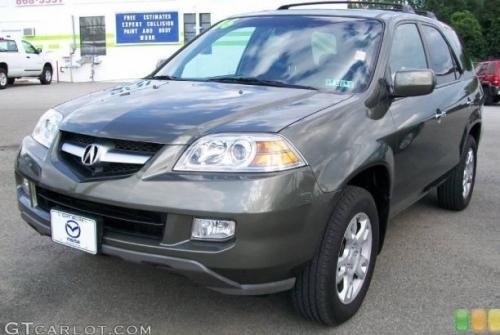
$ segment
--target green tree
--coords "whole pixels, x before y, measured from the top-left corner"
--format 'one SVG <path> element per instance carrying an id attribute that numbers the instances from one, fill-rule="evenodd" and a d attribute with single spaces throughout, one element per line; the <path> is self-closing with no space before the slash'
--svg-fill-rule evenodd
<path id="1" fill-rule="evenodd" d="M 479 22 L 473 14 L 467 10 L 462 11 L 457 11 L 451 15 L 451 24 L 463 41 L 468 52 L 474 59 L 479 60 L 483 59 L 485 57 L 486 47 L 486 41 L 482 31 L 482 28 Z"/>

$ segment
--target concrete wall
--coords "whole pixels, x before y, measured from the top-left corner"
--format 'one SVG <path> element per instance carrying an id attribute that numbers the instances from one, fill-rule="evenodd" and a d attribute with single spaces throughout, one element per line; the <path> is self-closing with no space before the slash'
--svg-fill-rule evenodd
<path id="1" fill-rule="evenodd" d="M 160 59 L 165 59 L 183 45 L 183 13 L 212 13 L 212 24 L 234 14 L 277 8 L 280 4 L 294 2 L 294 0 L 255 0 L 249 1 L 225 0 L 93 0 L 0 0 L 0 35 L 23 35 L 24 28 L 35 28 L 35 35 L 25 38 L 36 46 L 42 47 L 59 66 L 57 75 L 60 81 L 70 81 L 83 82 L 92 80 L 92 64 L 79 65 L 81 61 L 79 45 L 79 17 L 88 16 L 105 16 L 106 26 L 106 37 L 107 55 L 98 57 L 99 64 L 94 66 L 93 80 L 97 81 L 112 80 L 124 80 L 143 77 L 153 70 Z M 164 44 L 116 45 L 115 13 L 141 12 L 158 12 L 161 11 L 175 11 L 179 13 L 179 42 Z M 70 63 L 69 58 L 71 54 L 74 38 L 76 42 L 76 50 Z M 45 4 L 49 1 L 60 2 L 56 4 Z M 64 67 L 72 65 L 76 68 L 70 69 Z"/>

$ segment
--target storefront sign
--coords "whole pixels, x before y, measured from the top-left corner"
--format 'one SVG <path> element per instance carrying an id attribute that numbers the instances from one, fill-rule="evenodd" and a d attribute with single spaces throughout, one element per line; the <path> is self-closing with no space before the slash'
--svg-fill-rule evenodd
<path id="1" fill-rule="evenodd" d="M 167 43 L 179 42 L 179 21 L 177 12 L 156 12 L 154 13 L 134 13 L 116 14 L 116 44 L 134 44 Z"/>

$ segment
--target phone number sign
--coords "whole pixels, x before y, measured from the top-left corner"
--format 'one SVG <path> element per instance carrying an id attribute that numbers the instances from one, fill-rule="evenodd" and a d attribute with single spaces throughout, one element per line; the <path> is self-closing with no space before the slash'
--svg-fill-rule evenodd
<path id="1" fill-rule="evenodd" d="M 57 5 L 63 5 L 65 1 L 66 0 L 15 0 L 15 5 L 19 7 L 38 6 Z"/>
<path id="2" fill-rule="evenodd" d="M 179 42 L 179 19 L 178 12 L 156 12 L 152 13 L 132 13 L 116 14 L 116 44 L 140 44 L 163 43 L 170 43 Z"/>

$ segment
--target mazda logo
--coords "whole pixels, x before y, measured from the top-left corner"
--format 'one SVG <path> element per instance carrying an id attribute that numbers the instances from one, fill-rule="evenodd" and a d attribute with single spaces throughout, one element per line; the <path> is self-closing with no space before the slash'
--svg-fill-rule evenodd
<path id="1" fill-rule="evenodd" d="M 70 220 L 66 222 L 65 228 L 67 235 L 71 238 L 76 238 L 80 237 L 81 231 L 80 227 L 78 223 L 72 220 Z"/>
<path id="2" fill-rule="evenodd" d="M 84 150 L 84 152 L 81 158 L 82 164 L 86 166 L 91 166 L 99 162 L 100 146 L 96 144 L 92 144 L 87 146 Z"/>

